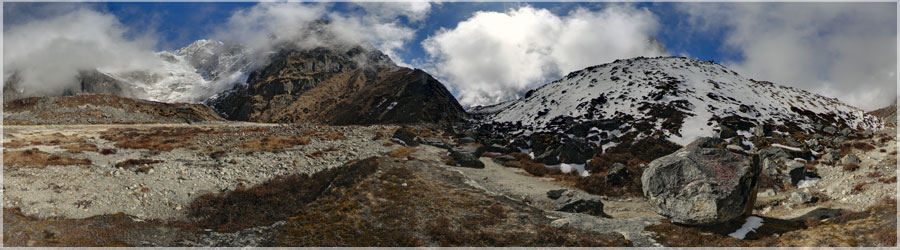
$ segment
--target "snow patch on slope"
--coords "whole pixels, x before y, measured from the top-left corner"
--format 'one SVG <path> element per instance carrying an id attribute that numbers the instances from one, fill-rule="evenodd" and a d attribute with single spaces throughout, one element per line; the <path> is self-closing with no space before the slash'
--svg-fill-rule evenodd
<path id="1" fill-rule="evenodd" d="M 564 78 L 536 89 L 529 97 L 475 110 L 487 115 L 487 122 L 512 123 L 520 122 L 531 132 L 545 132 L 554 119 L 571 116 L 577 122 L 604 119 L 611 119 L 632 116 L 634 121 L 648 121 L 671 141 L 684 145 L 701 136 L 712 136 L 718 126 L 714 118 L 736 116 L 773 125 L 795 124 L 804 129 L 813 129 L 813 122 L 799 113 L 808 111 L 823 117 L 833 117 L 851 128 L 862 129 L 880 128 L 883 124 L 857 108 L 842 103 L 835 99 L 792 88 L 744 78 L 735 72 L 715 63 L 675 57 L 644 58 L 640 57 L 586 68 L 569 74 Z M 669 131 L 662 128 L 666 115 L 653 114 L 662 107 L 672 107 L 685 114 L 678 131 Z"/>

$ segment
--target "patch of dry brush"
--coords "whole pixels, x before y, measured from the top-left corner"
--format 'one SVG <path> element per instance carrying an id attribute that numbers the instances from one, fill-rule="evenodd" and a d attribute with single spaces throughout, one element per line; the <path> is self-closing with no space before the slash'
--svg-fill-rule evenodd
<path id="1" fill-rule="evenodd" d="M 27 167 L 42 168 L 48 166 L 57 166 L 80 165 L 82 166 L 91 165 L 91 161 L 87 159 L 75 158 L 48 153 L 37 149 L 36 147 L 31 149 L 16 151 L 4 151 L 3 156 L 3 162 L 5 167 L 23 166 Z"/>

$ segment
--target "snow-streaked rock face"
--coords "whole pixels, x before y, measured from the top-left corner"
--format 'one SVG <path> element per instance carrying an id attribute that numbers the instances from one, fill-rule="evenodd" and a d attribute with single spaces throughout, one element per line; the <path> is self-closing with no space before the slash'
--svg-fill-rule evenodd
<path id="1" fill-rule="evenodd" d="M 155 53 L 162 59 L 159 67 L 142 71 L 126 72 L 115 72 L 98 70 L 116 79 L 131 85 L 133 97 L 164 102 L 200 102 L 245 80 L 250 63 L 242 46 L 218 41 L 198 40 L 183 48 L 173 51 L 163 51 Z"/>
<path id="2" fill-rule="evenodd" d="M 735 133 L 748 136 L 753 132 L 745 124 L 767 124 L 777 127 L 790 128 L 809 132 L 817 129 L 816 124 L 855 129 L 877 129 L 883 126 L 882 122 L 859 109 L 845 104 L 833 98 L 829 98 L 793 88 L 745 78 L 735 72 L 715 63 L 676 57 L 643 58 L 639 57 L 590 67 L 569 74 L 562 79 L 543 86 L 517 100 L 471 110 L 484 115 L 486 122 L 513 124 L 521 123 L 519 133 L 527 134 L 536 132 L 566 129 L 565 125 L 601 120 L 610 121 L 619 126 L 612 128 L 590 128 L 590 135 L 615 136 L 631 132 L 641 133 L 636 137 L 663 136 L 674 142 L 685 145 L 698 137 L 716 135 L 720 122 L 739 122 L 745 125 Z"/>

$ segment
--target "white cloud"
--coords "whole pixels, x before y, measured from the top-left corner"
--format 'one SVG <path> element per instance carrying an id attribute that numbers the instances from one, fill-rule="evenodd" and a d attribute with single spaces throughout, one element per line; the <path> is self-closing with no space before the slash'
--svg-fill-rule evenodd
<path id="1" fill-rule="evenodd" d="M 135 30 L 131 27 L 125 27 L 114 15 L 93 10 L 81 5 L 63 4 L 5 4 L 4 15 L 5 26 L 3 46 L 4 82 L 16 72 L 21 81 L 16 90 L 27 96 L 61 95 L 68 90 L 78 88 L 76 77 L 80 71 L 97 69 L 109 73 L 124 73 L 140 71 L 156 74 L 165 74 L 165 60 L 155 55 L 156 33 L 152 30 Z M 329 47 L 348 48 L 352 46 L 370 44 L 390 56 L 398 64 L 405 65 L 396 53 L 414 37 L 415 30 L 401 24 L 398 16 L 406 16 L 412 20 L 424 18 L 430 9 L 430 3 L 412 3 L 382 4 L 377 7 L 369 7 L 373 12 L 362 16 L 357 13 L 335 13 L 327 11 L 328 4 L 274 3 L 260 3 L 249 8 L 236 10 L 221 27 L 216 30 L 211 38 L 219 40 L 235 41 L 245 46 L 257 62 L 264 63 L 268 53 L 286 46 L 302 49 L 324 46 Z M 312 25 L 323 17 L 332 21 L 326 25 Z M 149 98 L 145 92 L 137 91 L 135 98 Z M 328 32 L 313 32 L 312 29 L 326 29 Z M 393 7 L 398 9 L 393 12 L 388 10 Z M 218 87 L 230 87 L 230 83 Z M 202 93 L 207 96 L 215 93 Z"/>
<path id="2" fill-rule="evenodd" d="M 355 4 L 363 8 L 369 17 L 378 19 L 384 21 L 392 21 L 401 16 L 406 17 L 409 22 L 419 22 L 425 20 L 431 9 L 431 3 L 426 1 L 411 1 L 407 2 L 356 2 Z"/>
<path id="3" fill-rule="evenodd" d="M 365 5 L 370 14 L 329 12 L 326 4 L 280 3 L 260 3 L 250 8 L 237 11 L 229 18 L 227 23 L 216 31 L 212 38 L 219 40 L 233 40 L 245 45 L 258 56 L 286 46 L 302 49 L 324 46 L 329 47 L 344 47 L 369 44 L 382 51 L 399 64 L 404 65 L 396 52 L 414 38 L 415 30 L 400 24 L 398 17 L 402 15 L 412 18 L 424 18 L 431 6 L 407 3 L 384 3 L 377 5 Z M 326 25 L 313 25 L 317 21 L 326 18 L 331 21 Z M 324 29 L 328 32 L 314 32 L 315 29 Z"/>
<path id="4" fill-rule="evenodd" d="M 442 29 L 421 43 L 432 60 L 427 67 L 446 83 L 452 89 L 457 91 L 461 104 L 466 105 L 488 104 L 513 98 L 522 91 L 559 78 L 566 73 L 621 58 L 664 55 L 666 50 L 651 38 L 659 26 L 655 16 L 645 9 L 638 9 L 628 6 L 612 6 L 598 12 L 578 9 L 565 16 L 558 16 L 545 9 L 538 9 L 526 6 L 503 13 L 495 12 L 476 12 L 473 17 L 461 22 L 454 29 Z"/>
<path id="5" fill-rule="evenodd" d="M 98 69 L 105 71 L 116 71 L 120 72 L 159 67 L 164 62 L 152 53 L 155 42 L 151 34 L 133 39 L 125 38 L 125 33 L 129 31 L 114 16 L 83 8 L 75 8 L 52 18 L 34 19 L 28 22 L 8 27 L 4 31 L 3 45 L 4 82 L 15 72 L 21 78 L 16 90 L 21 91 L 24 96 L 58 95 L 69 89 L 77 88 L 76 77 L 79 71 Z"/>
<path id="6" fill-rule="evenodd" d="M 879 108 L 887 105 L 896 98 L 897 89 L 896 82 L 896 45 L 896 5 L 891 3 L 742 3 L 714 4 L 679 4 L 679 9 L 690 17 L 689 25 L 697 28 L 696 33 L 725 32 L 724 49 L 736 51 L 743 55 L 743 60 L 722 62 L 727 66 L 747 77 L 770 81 L 837 98 L 849 104 L 868 110 Z"/>

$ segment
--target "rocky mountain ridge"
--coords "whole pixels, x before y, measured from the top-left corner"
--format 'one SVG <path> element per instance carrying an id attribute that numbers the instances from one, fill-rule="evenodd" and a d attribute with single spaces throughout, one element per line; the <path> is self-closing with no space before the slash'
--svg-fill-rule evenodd
<path id="1" fill-rule="evenodd" d="M 313 122 L 338 125 L 355 124 L 457 121 L 467 115 L 452 95 L 442 84 L 423 71 L 400 67 L 394 64 L 389 57 L 374 49 L 357 46 L 345 51 L 341 49 L 320 47 L 308 50 L 284 50 L 275 54 L 269 64 L 256 71 L 250 72 L 246 85 L 238 85 L 228 91 L 210 99 L 206 102 L 229 119 L 260 122 Z"/>
<path id="2" fill-rule="evenodd" d="M 517 136 L 554 131 L 585 138 L 597 145 L 606 148 L 614 146 L 623 141 L 650 137 L 666 139 L 684 145 L 698 137 L 717 135 L 722 132 L 750 137 L 753 128 L 759 125 L 768 133 L 775 131 L 786 133 L 798 131 L 809 133 L 821 132 L 827 127 L 838 130 L 845 128 L 858 131 L 883 128 L 883 122 L 857 108 L 845 104 L 835 99 L 769 82 L 743 78 L 735 72 L 715 63 L 676 57 L 664 57 L 650 58 L 638 57 L 590 67 L 570 73 L 564 78 L 528 92 L 524 98 L 491 106 L 472 109 L 473 114 L 483 117 L 482 123 Z"/>

